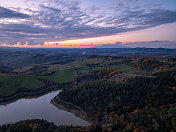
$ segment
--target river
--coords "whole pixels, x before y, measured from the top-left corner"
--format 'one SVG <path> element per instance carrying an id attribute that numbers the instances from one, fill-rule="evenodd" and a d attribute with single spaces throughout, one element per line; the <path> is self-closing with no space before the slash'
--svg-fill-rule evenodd
<path id="1" fill-rule="evenodd" d="M 0 125 L 10 123 L 14 123 L 18 121 L 29 119 L 43 119 L 53 123 L 58 126 L 61 125 L 72 125 L 76 126 L 77 125 L 82 126 L 86 126 L 90 124 L 86 121 L 80 118 L 69 112 L 61 110 L 56 107 L 50 103 L 51 99 L 53 99 L 60 91 L 61 90 L 53 92 L 52 92 L 39 97 L 28 98 L 20 99 L 14 102 L 6 104 L 0 104 Z"/>

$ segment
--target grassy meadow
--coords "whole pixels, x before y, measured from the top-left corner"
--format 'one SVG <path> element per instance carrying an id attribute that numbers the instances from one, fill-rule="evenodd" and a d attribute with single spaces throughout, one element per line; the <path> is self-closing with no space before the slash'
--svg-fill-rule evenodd
<path id="1" fill-rule="evenodd" d="M 11 95 L 15 93 L 20 89 L 34 89 L 39 88 L 46 85 L 44 83 L 39 80 L 42 79 L 47 80 L 54 83 L 65 83 L 73 81 L 78 75 L 80 73 L 86 74 L 87 73 L 96 70 L 100 70 L 106 68 L 111 68 L 117 70 L 121 70 L 123 73 L 131 75 L 132 73 L 135 68 L 132 67 L 125 64 L 110 65 L 110 62 L 119 62 L 123 60 L 119 59 L 113 59 L 113 60 L 101 57 L 97 57 L 99 58 L 84 58 L 80 59 L 80 58 L 75 59 L 75 61 L 71 63 L 67 63 L 62 65 L 61 64 L 53 63 L 46 63 L 34 65 L 31 65 L 23 67 L 17 70 L 14 69 L 15 72 L 18 72 L 18 74 L 8 73 L 9 74 L 4 73 L 0 74 L 0 96 L 7 96 Z M 47 73 L 54 72 L 51 74 L 43 74 L 44 72 Z M 48 65 L 45 68 L 44 65 Z M 90 65 L 96 65 L 94 66 L 88 66 Z"/>
<path id="2" fill-rule="evenodd" d="M 33 76 L 25 75 L 7 75 L 1 74 L 0 77 L 0 96 L 8 96 L 13 94 L 18 91 L 17 90 L 22 88 L 25 89 L 34 89 L 39 88 L 45 85 L 40 81 L 39 81 L 37 77 Z"/>

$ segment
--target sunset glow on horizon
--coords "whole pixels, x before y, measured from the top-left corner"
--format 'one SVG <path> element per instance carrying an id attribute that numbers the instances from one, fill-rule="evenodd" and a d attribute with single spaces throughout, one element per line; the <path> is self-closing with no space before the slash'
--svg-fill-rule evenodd
<path id="1" fill-rule="evenodd" d="M 176 28 L 175 29 L 175 30 L 170 30 L 171 28 L 176 27 L 176 26 L 176 22 L 172 24 L 163 25 L 147 29 L 135 31 L 128 32 L 115 35 L 98 37 L 89 38 L 79 39 L 68 40 L 62 41 L 44 42 L 44 44 L 29 45 L 28 42 L 22 44 L 19 42 L 16 44 L 11 45 L 9 44 L 2 44 L 1 46 L 15 47 L 24 48 L 88 48 L 105 44 L 114 44 L 117 42 L 123 42 L 119 45 L 124 46 L 125 46 L 126 43 L 131 42 L 136 43 L 134 42 L 139 42 L 143 41 L 147 42 L 160 40 L 161 41 L 167 41 L 169 40 L 175 43 L 176 39 L 174 36 L 174 34 L 176 34 Z M 156 31 L 155 35 L 151 33 L 155 32 Z M 167 28 L 169 30 L 164 30 Z M 153 35 L 150 35 L 151 34 Z"/>
<path id="2" fill-rule="evenodd" d="M 92 45 L 109 44 L 113 44 L 117 42 L 122 42 L 122 45 L 128 42 L 132 42 L 151 41 L 158 41 L 156 40 L 165 41 L 176 41 L 176 39 L 174 36 L 176 33 L 176 23 L 173 24 L 163 25 L 147 29 L 135 31 L 118 34 L 117 35 L 98 37 L 93 38 L 89 38 L 70 40 L 61 41 L 47 42 L 43 43 L 46 44 L 50 44 L 51 47 L 52 43 L 54 47 L 58 47 L 59 46 L 63 47 L 65 46 L 66 47 L 70 45 L 78 46 L 83 47 L 79 45 L 84 45 L 87 47 L 92 47 Z M 56 44 L 57 42 L 58 46 L 57 46 L 53 44 Z M 157 32 L 154 34 L 152 33 Z M 174 31 L 173 29 L 174 26 Z M 167 27 L 167 31 L 166 29 Z M 62 46 L 63 44 L 64 46 Z"/>
<path id="3" fill-rule="evenodd" d="M 19 5 L 17 0 L 12 1 L 10 0 L 0 1 L 0 46 L 27 48 L 84 48 L 95 47 L 105 45 L 110 47 L 114 44 L 119 43 L 118 46 L 134 47 L 165 47 L 176 48 L 176 7 L 173 6 L 176 2 L 175 0 L 160 0 L 156 1 L 134 0 L 116 0 L 118 1 L 110 0 L 111 1 L 102 0 L 101 3 L 99 1 L 73 0 L 64 1 L 58 0 L 48 1 L 50 0 L 37 1 L 39 2 L 21 0 Z M 137 45 L 141 42 L 145 42 L 145 45 Z M 156 44 L 152 46 L 154 40 L 158 43 Z M 163 45 L 165 41 L 167 44 Z"/>

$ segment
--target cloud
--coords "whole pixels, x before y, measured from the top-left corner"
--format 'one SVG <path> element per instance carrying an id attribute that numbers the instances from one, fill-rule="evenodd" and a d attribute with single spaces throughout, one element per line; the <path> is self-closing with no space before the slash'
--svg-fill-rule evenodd
<path id="1" fill-rule="evenodd" d="M 136 30 L 143 29 L 156 26 L 163 24 L 171 23 L 176 22 L 176 11 L 172 10 L 162 9 L 146 9 L 141 7 L 137 9 L 134 9 L 134 4 L 126 6 L 125 3 L 129 2 L 131 3 L 139 2 L 141 0 L 133 0 L 130 2 L 130 0 L 120 1 L 122 8 L 114 7 L 110 15 L 100 11 L 101 7 L 97 8 L 92 6 L 93 7 L 87 7 L 84 11 L 81 7 L 81 2 L 77 0 L 42 0 L 35 9 L 29 7 L 23 10 L 30 12 L 28 15 L 21 13 L 2 7 L 0 7 L 0 18 L 26 18 L 25 22 L 21 21 L 18 23 L 0 23 L 0 43 L 7 42 L 5 43 L 14 44 L 20 42 L 24 43 L 28 41 L 30 45 L 41 44 L 47 41 L 59 41 L 71 39 L 75 39 L 95 37 L 111 35 Z M 36 2 L 31 0 L 30 2 Z M 30 17 L 32 19 L 26 19 Z"/>
<path id="2" fill-rule="evenodd" d="M 44 45 L 38 44 L 33 45 L 29 45 L 29 42 L 18 42 L 12 45 L 7 43 L 4 43 L 0 46 L 8 47 L 12 47 L 29 48 L 66 48 L 64 47 L 71 48 L 77 47 L 80 48 L 139 48 L 137 47 L 144 48 L 161 48 L 176 49 L 176 41 L 142 41 L 140 42 L 126 42 L 128 43 L 117 42 L 113 44 L 88 44 L 84 45 L 80 44 L 63 44 L 51 42 L 45 42 Z"/>
<path id="3" fill-rule="evenodd" d="M 0 7 L 0 19 L 5 18 L 29 18 L 29 16 L 25 14 L 11 10 L 3 7 Z"/>

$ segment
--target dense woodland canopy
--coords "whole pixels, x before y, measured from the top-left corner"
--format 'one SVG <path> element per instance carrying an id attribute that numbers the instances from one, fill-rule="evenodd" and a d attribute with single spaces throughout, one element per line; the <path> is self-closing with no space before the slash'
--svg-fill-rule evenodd
<path id="1" fill-rule="evenodd" d="M 163 131 L 176 130 L 176 112 L 175 114 L 176 107 L 175 102 L 176 104 L 176 93 L 175 89 L 176 85 L 176 70 L 172 70 L 153 74 L 153 77 L 137 77 L 130 79 L 126 82 L 118 84 L 115 82 L 106 80 L 102 80 L 90 81 L 86 83 L 76 86 L 76 87 L 63 90 L 59 95 L 59 98 L 67 102 L 70 102 L 79 106 L 85 111 L 86 111 L 91 119 L 109 123 L 115 122 L 118 119 L 128 122 L 131 126 L 131 128 L 140 128 L 149 131 Z"/>

